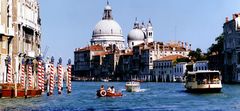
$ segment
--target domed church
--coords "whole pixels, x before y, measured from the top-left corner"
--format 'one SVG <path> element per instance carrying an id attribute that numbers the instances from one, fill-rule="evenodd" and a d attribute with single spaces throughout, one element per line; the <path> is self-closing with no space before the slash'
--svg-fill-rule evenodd
<path id="1" fill-rule="evenodd" d="M 113 21 L 112 10 L 112 9 L 108 1 L 107 4 L 104 9 L 104 13 L 101 21 L 98 22 L 95 27 L 93 31 L 91 42 L 91 45 L 97 45 L 97 44 L 101 45 L 105 47 L 115 44 L 120 50 L 125 49 L 124 42 L 124 40 L 121 27 L 120 26 L 114 19 Z"/>
<path id="2" fill-rule="evenodd" d="M 144 24 L 144 23 L 143 21 L 141 27 L 139 23 L 137 20 L 137 18 L 136 18 L 133 29 L 128 33 L 128 47 L 131 48 L 136 45 L 143 43 L 148 43 L 153 42 L 153 30 L 151 21 L 150 19 L 147 25 L 147 28 Z"/>

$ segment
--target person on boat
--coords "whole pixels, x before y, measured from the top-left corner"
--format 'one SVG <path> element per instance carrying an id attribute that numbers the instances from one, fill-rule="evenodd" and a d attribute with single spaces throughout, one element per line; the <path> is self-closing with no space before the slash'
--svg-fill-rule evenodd
<path id="1" fill-rule="evenodd" d="M 104 90 L 104 85 L 101 85 L 100 89 L 101 90 L 99 91 Z"/>
<path id="2" fill-rule="evenodd" d="M 111 93 L 115 93 L 115 89 L 113 85 L 111 88 Z"/>
<path id="3" fill-rule="evenodd" d="M 111 93 L 112 91 L 111 87 L 109 86 L 108 85 L 107 93 Z"/>

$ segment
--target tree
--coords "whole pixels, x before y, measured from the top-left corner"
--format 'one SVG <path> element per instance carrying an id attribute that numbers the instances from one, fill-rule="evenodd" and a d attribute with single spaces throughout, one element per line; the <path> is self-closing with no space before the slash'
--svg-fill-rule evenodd
<path id="1" fill-rule="evenodd" d="M 194 50 L 189 52 L 188 56 L 192 59 L 190 60 L 196 61 L 205 60 L 206 57 L 203 55 L 202 54 L 202 50 L 199 48 L 197 48 L 194 52 Z"/>
<path id="2" fill-rule="evenodd" d="M 214 54 L 216 54 L 217 55 L 222 53 L 223 52 L 224 42 L 224 35 L 223 34 L 219 35 L 217 38 L 216 36 L 215 42 L 216 40 L 216 44 L 213 43 L 211 46 L 211 47 L 208 48 L 208 53 L 207 54 L 208 56 Z"/>

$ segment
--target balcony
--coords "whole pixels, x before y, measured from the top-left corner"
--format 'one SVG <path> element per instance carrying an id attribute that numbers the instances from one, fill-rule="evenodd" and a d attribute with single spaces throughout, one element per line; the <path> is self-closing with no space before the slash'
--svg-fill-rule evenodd
<path id="1" fill-rule="evenodd" d="M 7 31 L 7 35 L 10 36 L 14 36 L 14 29 L 12 28 L 8 28 Z"/>
<path id="2" fill-rule="evenodd" d="M 0 34 L 5 34 L 5 27 L 4 26 L 0 24 Z"/>

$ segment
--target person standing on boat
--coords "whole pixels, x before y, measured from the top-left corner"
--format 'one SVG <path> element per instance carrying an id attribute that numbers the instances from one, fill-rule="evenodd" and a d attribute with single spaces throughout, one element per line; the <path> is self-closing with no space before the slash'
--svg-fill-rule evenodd
<path id="1" fill-rule="evenodd" d="M 107 93 L 112 93 L 112 90 L 110 86 L 108 86 Z"/>
<path id="2" fill-rule="evenodd" d="M 111 93 L 115 93 L 115 89 L 113 85 L 111 88 Z"/>
<path id="3" fill-rule="evenodd" d="M 100 89 L 101 90 L 99 91 L 104 90 L 104 85 L 101 85 Z"/>

